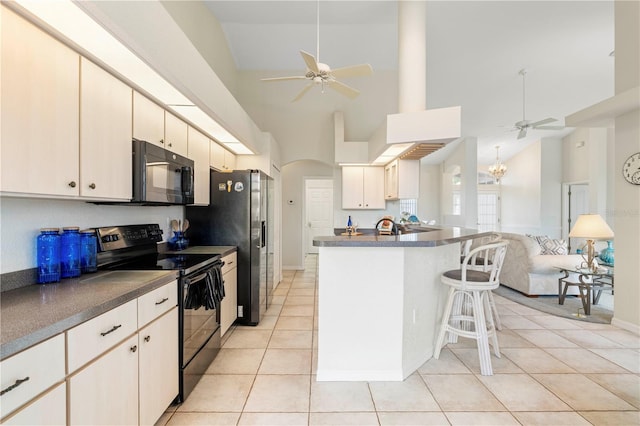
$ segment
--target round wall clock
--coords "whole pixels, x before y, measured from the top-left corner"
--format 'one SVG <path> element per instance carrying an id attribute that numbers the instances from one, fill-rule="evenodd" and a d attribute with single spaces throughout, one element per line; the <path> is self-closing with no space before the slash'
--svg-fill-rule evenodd
<path id="1" fill-rule="evenodd" d="M 640 185 L 640 152 L 633 154 L 624 162 L 622 170 L 625 179 L 630 183 L 636 185 Z"/>

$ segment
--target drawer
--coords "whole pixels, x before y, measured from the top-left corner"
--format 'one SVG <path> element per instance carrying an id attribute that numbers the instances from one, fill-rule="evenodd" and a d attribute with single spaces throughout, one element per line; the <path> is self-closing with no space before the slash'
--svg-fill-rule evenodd
<path id="1" fill-rule="evenodd" d="M 95 358 L 127 337 L 136 332 L 137 328 L 137 300 L 133 300 L 67 331 L 67 349 L 68 373 L 71 373 L 83 365 Z"/>
<path id="2" fill-rule="evenodd" d="M 177 305 L 177 295 L 178 291 L 176 279 L 168 284 L 154 290 L 138 298 L 138 328 L 141 328 L 161 315 Z"/>
<path id="3" fill-rule="evenodd" d="M 52 338 L 4 360 L 0 364 L 0 387 L 4 393 L 0 398 L 0 418 L 4 417 L 57 382 L 64 380 L 65 374 L 65 357 L 64 334 L 60 334 Z M 16 386 L 9 390 L 10 386 Z"/>
<path id="4" fill-rule="evenodd" d="M 234 252 L 226 256 L 221 259 L 225 263 L 223 267 L 222 268 L 222 273 L 223 275 L 227 273 L 229 271 L 236 268 L 237 266 L 237 252 Z"/>

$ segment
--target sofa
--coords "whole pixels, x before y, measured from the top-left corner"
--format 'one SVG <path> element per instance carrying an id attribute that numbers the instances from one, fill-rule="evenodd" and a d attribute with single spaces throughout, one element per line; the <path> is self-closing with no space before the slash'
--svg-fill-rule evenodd
<path id="1" fill-rule="evenodd" d="M 509 233 L 501 233 L 502 238 L 508 240 L 509 243 L 500 276 L 500 283 L 529 296 L 546 295 L 558 295 L 558 279 L 564 276 L 564 273 L 559 271 L 557 267 L 576 268 L 584 260 L 580 254 L 542 254 L 542 247 L 534 238 L 524 235 Z M 578 294 L 577 287 L 570 287 L 568 294 Z"/>

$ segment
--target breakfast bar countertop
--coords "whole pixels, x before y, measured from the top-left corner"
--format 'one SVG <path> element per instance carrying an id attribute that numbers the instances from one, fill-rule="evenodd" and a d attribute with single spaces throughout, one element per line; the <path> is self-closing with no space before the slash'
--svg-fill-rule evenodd
<path id="1" fill-rule="evenodd" d="M 345 235 L 333 236 L 316 236 L 313 240 L 313 245 L 319 247 L 435 247 L 460 242 L 472 238 L 476 238 L 490 235 L 492 232 L 479 232 L 474 229 L 456 227 L 444 228 L 439 228 L 430 226 L 423 228 L 413 228 L 412 232 L 399 235 L 372 235 L 368 234 L 352 236 Z"/>

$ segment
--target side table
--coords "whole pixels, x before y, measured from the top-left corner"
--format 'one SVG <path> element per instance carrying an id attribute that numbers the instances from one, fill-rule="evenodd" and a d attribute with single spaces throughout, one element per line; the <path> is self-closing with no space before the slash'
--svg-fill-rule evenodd
<path id="1" fill-rule="evenodd" d="M 601 294 L 605 285 L 611 286 L 613 293 L 614 281 L 614 273 L 613 268 L 601 268 L 594 272 L 587 269 L 568 269 L 565 267 L 557 267 L 566 275 L 558 279 L 558 284 L 559 304 L 563 306 L 567 291 L 570 286 L 577 286 L 584 310 L 585 315 L 590 315 L 591 304 L 596 305 L 598 304 Z M 574 278 L 570 277 L 570 273 L 578 276 L 578 283 Z"/>

